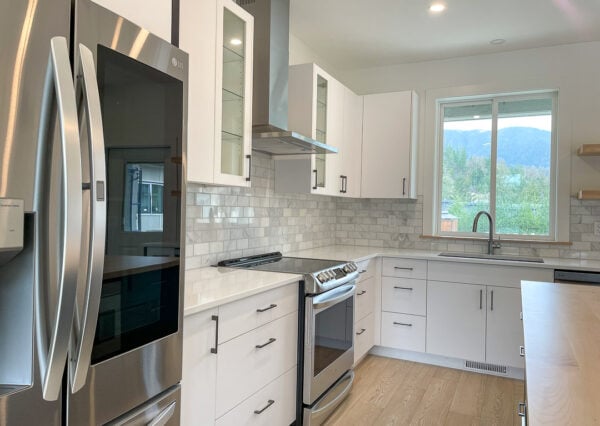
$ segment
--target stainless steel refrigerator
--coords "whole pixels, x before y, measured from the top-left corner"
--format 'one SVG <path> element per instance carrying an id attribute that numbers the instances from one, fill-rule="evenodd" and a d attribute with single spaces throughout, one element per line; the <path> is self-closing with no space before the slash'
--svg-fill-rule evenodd
<path id="1" fill-rule="evenodd" d="M 88 0 L 27 0 L 2 2 L 0 6 L 0 308 L 0 425 L 179 424 L 182 334 L 184 247 L 182 243 L 186 147 L 187 55 L 160 38 Z"/>

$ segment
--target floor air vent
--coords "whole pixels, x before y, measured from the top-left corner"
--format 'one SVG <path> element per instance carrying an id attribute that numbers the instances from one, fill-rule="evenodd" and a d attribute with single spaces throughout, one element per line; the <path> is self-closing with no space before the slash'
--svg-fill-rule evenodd
<path id="1" fill-rule="evenodd" d="M 507 366 L 498 365 L 467 360 L 465 363 L 465 367 L 469 369 L 481 370 L 484 371 L 497 373 L 502 374 L 507 374 Z"/>

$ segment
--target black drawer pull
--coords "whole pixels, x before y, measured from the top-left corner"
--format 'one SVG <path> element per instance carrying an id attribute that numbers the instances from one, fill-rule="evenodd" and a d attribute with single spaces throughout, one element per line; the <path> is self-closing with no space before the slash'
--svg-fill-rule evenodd
<path id="1" fill-rule="evenodd" d="M 357 293 L 357 296 L 360 296 L 365 294 L 368 292 L 365 290 L 363 290 L 359 293 Z"/>
<path id="2" fill-rule="evenodd" d="M 276 341 L 276 338 L 270 338 L 267 342 L 261 345 L 257 345 L 255 346 L 258 350 L 259 349 L 263 348 L 271 344 Z"/>
<path id="3" fill-rule="evenodd" d="M 211 320 L 216 322 L 215 342 L 215 344 L 214 348 L 211 348 L 210 352 L 214 354 L 217 354 L 218 352 L 218 344 L 219 324 L 219 319 L 218 315 L 212 315 Z"/>
<path id="4" fill-rule="evenodd" d="M 367 330 L 363 328 L 358 332 L 356 332 L 356 335 L 360 335 L 364 333 L 364 332 Z"/>
<path id="5" fill-rule="evenodd" d="M 404 270 L 413 271 L 414 268 L 410 267 L 401 267 L 395 266 L 394 269 L 399 270 Z"/>
<path id="6" fill-rule="evenodd" d="M 274 308 L 277 307 L 277 304 L 270 304 L 270 306 L 266 308 L 260 309 L 256 309 L 257 313 L 260 313 L 265 312 Z"/>
<path id="7" fill-rule="evenodd" d="M 414 325 L 410 323 L 394 322 L 392 323 L 395 325 L 406 326 L 411 327 Z"/>
<path id="8" fill-rule="evenodd" d="M 413 288 L 412 287 L 408 287 L 394 286 L 394 289 L 405 290 L 413 291 Z"/>
<path id="9" fill-rule="evenodd" d="M 363 270 L 359 271 L 359 274 L 362 274 L 367 272 L 367 270 Z"/>
<path id="10" fill-rule="evenodd" d="M 268 402 L 266 406 L 259 410 L 254 410 L 255 415 L 256 414 L 260 414 L 262 413 L 272 405 L 276 402 L 273 400 L 268 400 Z"/>

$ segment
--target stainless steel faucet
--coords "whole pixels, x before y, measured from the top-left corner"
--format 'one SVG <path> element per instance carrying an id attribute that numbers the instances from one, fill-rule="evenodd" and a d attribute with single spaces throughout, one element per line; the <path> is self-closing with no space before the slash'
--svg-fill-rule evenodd
<path id="1" fill-rule="evenodd" d="M 500 245 L 495 243 L 493 239 L 494 228 L 494 224 L 492 216 L 486 211 L 479 211 L 476 215 L 474 219 L 472 230 L 473 232 L 477 232 L 477 229 L 479 218 L 483 215 L 487 216 L 489 223 L 489 228 L 488 249 L 488 255 L 494 255 L 494 249 L 500 247 Z"/>

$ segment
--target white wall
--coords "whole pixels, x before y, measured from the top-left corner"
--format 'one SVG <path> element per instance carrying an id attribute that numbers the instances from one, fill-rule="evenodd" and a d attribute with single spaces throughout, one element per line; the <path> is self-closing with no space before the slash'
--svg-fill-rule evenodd
<path id="1" fill-rule="evenodd" d="M 327 72 L 337 79 L 341 72 L 324 58 L 320 56 L 311 48 L 298 38 L 292 34 L 290 34 L 289 41 L 289 64 L 294 65 L 314 62 Z"/>

